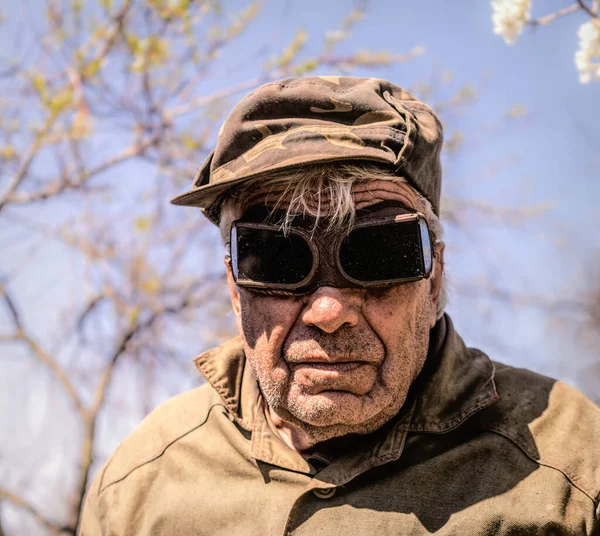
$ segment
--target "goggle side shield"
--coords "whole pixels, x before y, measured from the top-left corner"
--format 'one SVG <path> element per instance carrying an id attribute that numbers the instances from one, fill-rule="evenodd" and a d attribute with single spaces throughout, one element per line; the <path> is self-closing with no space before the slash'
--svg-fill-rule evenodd
<path id="1" fill-rule="evenodd" d="M 368 287 L 379 287 L 415 281 L 426 278 L 430 275 L 432 267 L 432 244 L 426 221 L 420 213 L 410 213 L 389 219 L 355 225 L 334 244 L 333 253 L 338 270 L 351 286 Z M 232 225 L 231 238 L 231 262 L 233 274 L 237 284 L 243 287 L 295 291 L 299 291 L 310 284 L 319 266 L 319 251 L 310 235 L 301 229 L 294 228 L 285 233 L 276 225 L 249 223 L 237 221 Z"/>

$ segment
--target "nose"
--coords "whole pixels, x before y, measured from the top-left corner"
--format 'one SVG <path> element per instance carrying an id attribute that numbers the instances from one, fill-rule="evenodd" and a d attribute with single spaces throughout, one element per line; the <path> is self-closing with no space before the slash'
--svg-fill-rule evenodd
<path id="1" fill-rule="evenodd" d="M 352 327 L 358 323 L 362 299 L 354 289 L 341 289 L 333 287 L 321 287 L 311 294 L 302 315 L 302 320 L 306 325 L 315 327 L 326 333 L 332 333 L 344 326 Z"/>

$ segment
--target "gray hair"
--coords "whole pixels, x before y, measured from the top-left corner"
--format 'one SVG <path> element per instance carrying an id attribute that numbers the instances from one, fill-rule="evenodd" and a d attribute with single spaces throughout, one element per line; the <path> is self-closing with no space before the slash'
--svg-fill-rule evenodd
<path id="1" fill-rule="evenodd" d="M 219 225 L 224 245 L 229 246 L 231 225 L 237 219 L 258 199 L 276 209 L 285 199 L 285 217 L 281 225 L 284 230 L 288 229 L 296 215 L 307 215 L 315 218 L 315 227 L 323 214 L 322 206 L 327 206 L 328 230 L 342 226 L 351 226 L 355 217 L 355 208 L 352 192 L 353 183 L 377 180 L 385 180 L 408 184 L 415 196 L 418 210 L 425 218 L 435 241 L 441 241 L 443 234 L 443 228 L 439 218 L 433 211 L 431 203 L 409 184 L 406 179 L 395 175 L 381 166 L 370 164 L 346 163 L 326 163 L 300 167 L 293 171 L 286 170 L 249 180 L 228 193 L 222 204 Z M 437 308 L 437 317 L 441 318 L 447 303 L 447 281 L 444 273 Z"/>

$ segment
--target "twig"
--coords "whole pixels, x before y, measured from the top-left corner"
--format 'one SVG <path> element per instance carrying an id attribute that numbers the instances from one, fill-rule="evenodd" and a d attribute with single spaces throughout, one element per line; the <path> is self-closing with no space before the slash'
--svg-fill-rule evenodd
<path id="1" fill-rule="evenodd" d="M 539 25 L 545 25 L 561 17 L 578 11 L 581 9 L 581 5 L 578 2 L 572 5 L 540 18 L 529 21 L 529 25 L 533 27 L 537 27 Z"/>
<path id="2" fill-rule="evenodd" d="M 49 521 L 34 507 L 22 498 L 7 490 L 0 488 L 0 499 L 8 502 L 15 506 L 25 510 L 33 516 L 36 520 L 53 534 L 59 535 L 61 533 L 62 527 Z"/>
<path id="3" fill-rule="evenodd" d="M 45 364 L 63 387 L 71 400 L 80 416 L 85 416 L 85 411 L 74 387 L 64 371 L 54 359 L 43 351 L 33 339 L 27 334 L 23 328 L 18 311 L 12 299 L 4 286 L 0 283 L 0 294 L 7 306 L 11 315 L 16 328 L 14 339 L 24 341 L 30 348 L 39 361 Z"/>
<path id="4" fill-rule="evenodd" d="M 76 324 L 76 329 L 79 331 L 83 331 L 84 323 L 87 317 L 99 303 L 103 300 L 107 298 L 105 295 L 101 294 L 93 298 L 92 298 L 86 307 L 81 314 Z"/>
<path id="5" fill-rule="evenodd" d="M 264 74 L 248 80 L 244 82 L 206 96 L 197 97 L 187 103 L 176 106 L 166 111 L 164 115 L 168 119 L 185 114 L 216 101 L 225 98 L 266 83 L 286 75 L 289 71 L 277 68 L 269 71 Z M 358 64 L 365 64 L 369 66 L 408 61 L 421 53 L 419 47 L 417 47 L 408 53 L 385 57 L 380 59 L 375 55 L 369 57 L 370 61 L 361 63 L 359 58 Z M 316 64 L 323 66 L 334 67 L 345 64 L 352 64 L 357 63 L 357 59 L 361 55 L 356 55 L 345 57 L 332 57 L 326 54 L 323 54 L 316 58 Z"/>
<path id="6" fill-rule="evenodd" d="M 32 162 L 39 151 L 44 141 L 45 136 L 49 132 L 56 120 L 57 116 L 54 113 L 46 122 L 43 129 L 37 134 L 35 139 L 21 163 L 16 173 L 9 183 L 3 194 L 0 197 L 0 213 L 12 194 L 13 194 L 27 175 Z"/>
<path id="7" fill-rule="evenodd" d="M 66 182 L 62 180 L 37 191 L 25 194 L 14 194 L 9 196 L 6 200 L 14 203 L 27 203 L 45 199 L 67 190 L 80 188 L 86 182 L 93 177 L 127 160 L 142 154 L 148 149 L 157 143 L 160 137 L 157 132 L 155 135 L 142 142 L 133 145 L 109 159 L 84 173 L 76 182 Z"/>
<path id="8" fill-rule="evenodd" d="M 4 208 L 9 201 L 14 201 L 13 195 L 19 186 L 26 177 L 33 161 L 45 141 L 45 137 L 49 132 L 58 118 L 58 114 L 52 114 L 48 119 L 44 127 L 37 135 L 33 143 L 23 159 L 17 171 L 0 198 L 0 212 Z M 100 53 L 99 58 L 104 57 L 109 51 L 115 43 L 119 32 L 122 30 L 125 18 L 131 4 L 131 0 L 126 0 L 123 6 L 116 15 L 114 19 L 114 23 L 109 32 L 109 35 Z M 30 198 L 35 199 L 42 199 L 69 187 L 77 187 L 66 184 L 61 187 L 54 185 L 42 192 L 38 192 L 20 197 L 26 199 Z"/>
<path id="9" fill-rule="evenodd" d="M 594 18 L 598 18 L 598 14 L 596 13 L 585 4 L 583 0 L 577 0 L 577 2 L 581 9 L 582 9 L 589 15 Z"/>
<path id="10" fill-rule="evenodd" d="M 108 54 L 116 42 L 118 35 L 122 32 L 127 14 L 131 6 L 131 0 L 126 0 L 120 10 L 114 15 L 112 24 L 107 31 L 106 38 L 103 46 L 97 55 L 95 59 L 102 59 Z M 93 43 L 93 39 L 91 39 L 81 47 L 81 52 L 84 56 L 88 53 Z"/>
<path id="11" fill-rule="evenodd" d="M 232 96 L 242 91 L 250 89 L 267 82 L 277 77 L 277 73 L 282 74 L 278 71 L 259 76 L 248 80 L 244 82 L 216 92 L 210 95 L 194 98 L 187 103 L 176 106 L 165 112 L 165 115 L 168 119 L 191 112 L 195 109 L 209 104 L 224 98 Z"/>

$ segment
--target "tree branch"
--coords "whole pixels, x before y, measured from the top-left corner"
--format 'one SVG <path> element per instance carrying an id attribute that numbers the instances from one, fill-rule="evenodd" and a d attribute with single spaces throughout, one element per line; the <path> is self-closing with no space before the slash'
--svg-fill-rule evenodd
<path id="1" fill-rule="evenodd" d="M 50 370 L 57 381 L 62 385 L 75 407 L 80 416 L 85 417 L 85 411 L 74 387 L 64 371 L 56 361 L 42 350 L 32 337 L 27 334 L 23 328 L 18 311 L 11 297 L 4 286 L 0 283 L 0 294 L 8 308 L 16 328 L 16 332 L 13 340 L 20 340 L 25 342 L 30 348 L 38 360 L 45 364 Z"/>
<path id="2" fill-rule="evenodd" d="M 594 18 L 598 18 L 598 14 L 588 7 L 583 0 L 577 0 L 577 2 L 581 9 L 582 9 L 589 15 Z"/>
<path id="3" fill-rule="evenodd" d="M 118 12 L 112 18 L 113 22 L 108 28 L 104 44 L 95 58 L 97 60 L 103 59 L 110 51 L 116 43 L 118 35 L 122 32 L 128 12 L 131 6 L 131 0 L 125 0 L 124 4 Z M 81 47 L 81 53 L 84 55 L 88 53 L 93 43 L 93 39 L 91 39 Z"/>
<path id="4" fill-rule="evenodd" d="M 0 197 L 0 213 L 5 206 L 9 198 L 15 191 L 26 177 L 33 161 L 43 144 L 45 137 L 52 127 L 56 120 L 57 115 L 52 115 L 46 122 L 43 129 L 37 134 L 35 139 L 21 163 L 17 171 L 9 183 L 3 194 Z"/>
<path id="5" fill-rule="evenodd" d="M 9 201 L 14 201 L 13 195 L 22 182 L 27 176 L 32 163 L 45 141 L 45 138 L 52 128 L 58 118 L 58 114 L 52 114 L 46 122 L 42 130 L 37 134 L 35 139 L 22 161 L 17 171 L 0 197 L 0 213 Z M 98 58 L 103 58 L 115 44 L 118 35 L 121 31 L 132 0 L 126 0 L 121 8 L 114 18 L 114 23 L 111 27 L 107 38 L 99 54 Z M 32 194 L 22 196 L 25 200 L 42 199 L 48 197 L 52 194 L 70 187 L 73 188 L 78 186 L 71 186 L 68 182 L 64 181 L 61 185 L 54 185 L 41 192 L 36 192 Z"/>
<path id="6" fill-rule="evenodd" d="M 62 532 L 62 527 L 46 519 L 38 510 L 25 500 L 13 493 L 0 487 L 0 499 L 26 511 L 33 516 L 36 520 L 53 534 L 58 535 Z"/>
<path id="7" fill-rule="evenodd" d="M 277 77 L 277 74 L 282 74 L 281 71 L 277 71 L 250 79 L 242 83 L 230 87 L 223 90 L 217 91 L 210 95 L 195 98 L 184 104 L 177 106 L 165 111 L 165 116 L 169 121 L 174 117 L 182 115 L 221 99 L 232 96 L 243 91 L 251 89 L 261 84 L 268 82 Z"/>
<path id="8" fill-rule="evenodd" d="M 140 155 L 159 141 L 160 137 L 160 133 L 156 133 L 144 141 L 132 145 L 106 161 L 87 171 L 79 178 L 77 182 L 69 182 L 64 179 L 58 182 L 51 184 L 40 190 L 25 194 L 13 194 L 7 197 L 6 202 L 19 203 L 28 203 L 45 199 L 67 190 L 80 188 L 86 182 L 93 177 L 109 169 L 130 159 Z"/>
<path id="9" fill-rule="evenodd" d="M 77 527 L 78 521 L 90 476 L 90 471 L 93 460 L 93 449 L 96 433 L 97 420 L 104 403 L 109 385 L 116 366 L 120 359 L 125 353 L 129 342 L 140 332 L 150 327 L 159 319 L 167 314 L 178 314 L 193 303 L 190 295 L 196 287 L 189 289 L 186 296 L 177 306 L 164 308 L 155 312 L 144 322 L 136 324 L 124 332 L 118 345 L 110 360 L 106 366 L 95 392 L 94 400 L 84 419 L 85 432 L 81 452 L 81 461 L 78 482 L 75 493 L 76 501 L 71 518 L 70 526 Z"/>
<path id="10" fill-rule="evenodd" d="M 581 5 L 578 2 L 572 5 L 540 18 L 529 21 L 529 25 L 533 27 L 540 25 L 545 25 L 561 17 L 578 11 L 581 9 Z"/>

